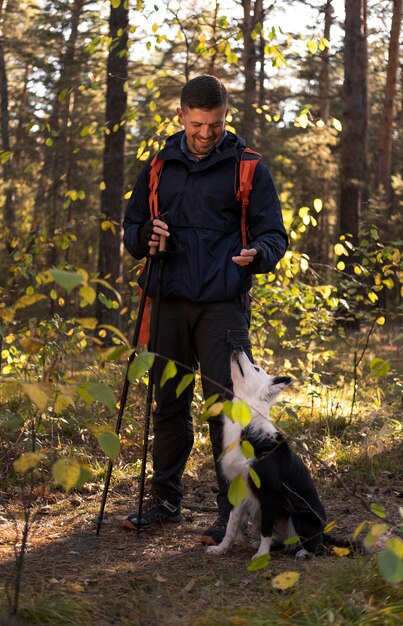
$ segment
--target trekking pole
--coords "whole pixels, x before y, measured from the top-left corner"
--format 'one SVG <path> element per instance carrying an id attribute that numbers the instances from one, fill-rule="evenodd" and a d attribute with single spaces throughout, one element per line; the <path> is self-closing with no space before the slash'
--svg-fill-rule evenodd
<path id="1" fill-rule="evenodd" d="M 144 426 L 142 463 L 141 468 L 139 498 L 139 503 L 137 519 L 137 533 L 141 528 L 141 523 L 145 484 L 146 465 L 147 461 L 149 432 L 153 397 L 154 377 L 154 371 L 155 365 L 153 365 L 149 373 L 149 377 L 147 393 L 146 410 L 145 422 Z M 165 246 L 166 242 L 165 237 L 160 237 L 159 250 L 158 254 L 159 259 L 156 294 L 152 309 L 152 313 L 153 325 L 151 331 L 150 351 L 155 353 L 157 348 L 158 335 L 160 311 L 161 291 L 162 284 L 163 262 L 165 251 Z"/>
<path id="2" fill-rule="evenodd" d="M 143 319 L 146 300 L 154 262 L 156 256 L 154 252 L 150 250 L 146 264 L 145 273 L 145 281 L 139 306 L 132 342 L 132 351 L 128 359 L 123 387 L 119 404 L 119 410 L 115 428 L 115 433 L 119 435 L 121 427 L 123 415 L 127 400 L 130 383 L 128 375 L 130 366 L 136 354 L 135 350 L 137 346 L 140 334 L 141 324 Z M 109 459 L 108 467 L 105 482 L 99 515 L 97 521 L 97 526 L 96 535 L 99 535 L 101 526 L 103 523 L 104 512 L 111 478 L 113 469 L 113 460 Z"/>

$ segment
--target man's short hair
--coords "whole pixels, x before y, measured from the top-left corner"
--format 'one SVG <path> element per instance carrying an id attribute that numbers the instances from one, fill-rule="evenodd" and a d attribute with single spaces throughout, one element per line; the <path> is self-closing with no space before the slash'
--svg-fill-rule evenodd
<path id="1" fill-rule="evenodd" d="M 180 104 L 182 110 L 186 108 L 196 108 L 204 110 L 209 110 L 221 107 L 227 106 L 228 100 L 227 92 L 225 87 L 216 77 L 206 74 L 194 78 L 190 80 L 182 87 Z"/>

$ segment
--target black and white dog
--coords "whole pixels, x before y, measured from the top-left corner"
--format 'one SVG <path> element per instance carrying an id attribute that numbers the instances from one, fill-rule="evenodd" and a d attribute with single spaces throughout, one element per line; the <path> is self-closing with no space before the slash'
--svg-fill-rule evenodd
<path id="1" fill-rule="evenodd" d="M 243 350 L 239 348 L 232 353 L 231 365 L 234 399 L 246 400 L 252 412 L 252 419 L 246 428 L 226 417 L 224 427 L 224 453 L 221 461 L 223 470 L 229 482 L 239 475 L 244 476 L 249 492 L 248 497 L 231 511 L 224 539 L 219 545 L 207 547 L 208 554 L 220 555 L 226 553 L 236 538 L 246 516 L 260 524 L 260 545 L 253 559 L 269 553 L 273 542 L 282 544 L 287 538 L 299 536 L 299 540 L 289 546 L 299 558 L 321 553 L 324 539 L 323 532 L 326 522 L 326 514 L 308 469 L 268 418 L 268 411 L 280 392 L 292 382 L 292 378 L 285 376 L 271 377 L 263 369 L 252 364 Z M 246 458 L 241 449 L 242 441 L 248 441 L 253 447 L 255 455 L 251 458 Z M 250 471 L 253 467 L 261 482 L 259 488 L 251 478 Z"/>

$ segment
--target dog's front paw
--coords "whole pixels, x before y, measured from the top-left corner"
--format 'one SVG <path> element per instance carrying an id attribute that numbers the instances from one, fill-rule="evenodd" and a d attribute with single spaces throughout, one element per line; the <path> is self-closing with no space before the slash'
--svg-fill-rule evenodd
<path id="1" fill-rule="evenodd" d="M 209 546 L 206 551 L 208 553 L 206 554 L 215 555 L 221 555 L 226 553 L 226 549 L 222 547 L 221 543 L 220 545 L 214 546 Z"/>
<path id="2" fill-rule="evenodd" d="M 302 548 L 295 554 L 295 558 L 305 560 L 303 559 L 308 559 L 312 557 L 313 555 L 303 548 Z"/>

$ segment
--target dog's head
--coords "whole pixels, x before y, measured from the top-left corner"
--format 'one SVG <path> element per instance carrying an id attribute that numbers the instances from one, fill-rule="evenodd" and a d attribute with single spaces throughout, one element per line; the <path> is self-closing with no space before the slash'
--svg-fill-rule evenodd
<path id="1" fill-rule="evenodd" d="M 269 376 L 262 368 L 255 365 L 251 362 L 242 348 L 238 348 L 233 351 L 231 361 L 231 374 L 232 378 L 234 395 L 238 398 L 244 400 L 252 407 L 257 403 L 261 404 L 264 403 L 267 410 L 274 403 L 279 393 L 294 380 L 288 376 Z"/>

